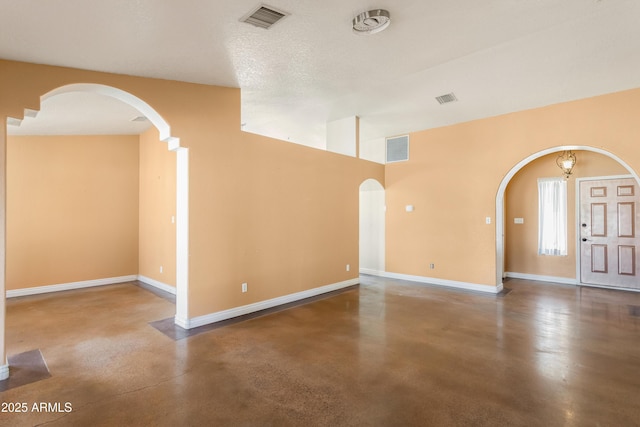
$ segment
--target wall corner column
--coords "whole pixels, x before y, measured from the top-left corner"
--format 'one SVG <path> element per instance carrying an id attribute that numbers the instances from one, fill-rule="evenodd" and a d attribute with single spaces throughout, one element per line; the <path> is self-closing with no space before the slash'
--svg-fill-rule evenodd
<path id="1" fill-rule="evenodd" d="M 177 162 L 176 171 L 177 180 L 176 185 L 176 307 L 175 324 L 189 330 L 189 219 L 189 149 L 184 147 L 175 149 Z"/>
<path id="2" fill-rule="evenodd" d="M 0 175 L 0 292 L 2 296 L 0 299 L 0 380 L 8 379 L 9 375 L 9 368 L 7 358 L 5 338 L 6 333 L 6 190 L 7 164 L 6 159 L 7 147 L 6 124 L 6 114 L 0 115 L 3 120 L 2 127 L 0 134 L 0 167 L 2 167 L 2 172 Z"/>

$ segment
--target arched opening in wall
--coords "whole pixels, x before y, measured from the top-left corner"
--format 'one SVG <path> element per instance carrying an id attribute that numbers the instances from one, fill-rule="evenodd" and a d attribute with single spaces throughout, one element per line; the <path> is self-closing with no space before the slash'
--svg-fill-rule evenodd
<path id="1" fill-rule="evenodd" d="M 188 150 L 179 146 L 179 140 L 171 136 L 169 125 L 153 108 L 137 97 L 113 87 L 90 84 L 77 84 L 58 88 L 41 97 L 41 111 L 27 111 L 22 122 L 8 121 L 7 214 L 7 296 L 17 296 L 139 280 L 176 295 L 175 320 L 187 319 L 188 293 L 186 246 L 188 237 Z"/>
<path id="2" fill-rule="evenodd" d="M 385 271 L 385 191 L 383 186 L 377 181 L 373 179 L 367 179 L 360 185 L 359 194 L 359 257 L 360 273 L 367 274 L 378 275 Z"/>
<path id="3" fill-rule="evenodd" d="M 590 147 L 572 146 L 553 148 L 534 154 L 516 165 L 501 182 L 496 201 L 496 247 L 497 283 L 501 283 L 504 277 L 508 277 L 571 284 L 590 284 L 584 277 L 586 262 L 592 260 L 589 246 L 592 222 L 583 216 L 591 210 L 590 202 L 580 195 L 580 187 L 595 180 L 605 180 L 608 184 L 619 178 L 637 187 L 638 175 L 620 158 L 603 150 Z M 539 217 L 538 185 L 540 181 L 546 181 L 551 178 L 566 182 L 566 190 L 566 252 L 553 255 L 541 255 L 538 243 Z M 557 155 L 568 149 L 574 150 L 578 161 L 570 177 L 566 180 L 556 163 Z M 618 243 L 609 244 L 610 260 L 617 259 Z M 617 201 L 610 203 L 610 217 L 617 217 Z M 638 206 L 638 196 L 633 203 Z"/>

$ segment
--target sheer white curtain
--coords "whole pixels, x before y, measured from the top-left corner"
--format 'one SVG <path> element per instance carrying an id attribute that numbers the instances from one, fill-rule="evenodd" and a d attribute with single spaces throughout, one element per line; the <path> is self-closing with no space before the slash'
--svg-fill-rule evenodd
<path id="1" fill-rule="evenodd" d="M 560 256 L 567 255 L 567 184 L 565 179 L 561 178 L 539 178 L 538 183 L 539 221 L 538 254 L 542 255 L 553 255 Z"/>

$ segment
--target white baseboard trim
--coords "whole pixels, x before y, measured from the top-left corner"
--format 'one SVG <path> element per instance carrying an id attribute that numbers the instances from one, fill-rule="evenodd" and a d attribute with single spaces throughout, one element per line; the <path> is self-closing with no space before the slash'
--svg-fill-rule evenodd
<path id="1" fill-rule="evenodd" d="M 9 378 L 9 365 L 7 364 L 3 365 L 0 365 L 0 381 Z"/>
<path id="2" fill-rule="evenodd" d="M 190 325 L 189 319 L 185 318 L 180 318 L 176 315 L 174 318 L 174 324 L 184 329 L 190 329 L 189 325 Z"/>
<path id="3" fill-rule="evenodd" d="M 156 280 L 143 275 L 138 275 L 137 280 L 146 284 L 154 287 L 160 290 L 167 292 L 171 294 L 176 295 L 176 287 L 172 286 Z"/>
<path id="4" fill-rule="evenodd" d="M 603 289 L 613 290 L 624 291 L 636 292 L 636 293 L 640 292 L 640 289 L 634 288 L 628 288 L 616 286 L 601 285 L 595 284 L 582 283 L 578 283 L 579 286 L 594 288 Z"/>
<path id="5" fill-rule="evenodd" d="M 46 293 L 57 292 L 100 286 L 133 281 L 138 279 L 138 275 L 130 275 L 128 276 L 123 276 L 108 278 L 83 281 L 59 284 L 35 287 L 10 290 L 6 290 L 6 297 L 9 298 L 33 295 Z"/>
<path id="6" fill-rule="evenodd" d="M 409 275 L 389 272 L 381 272 L 380 276 L 390 278 L 410 281 L 427 284 L 453 288 L 463 289 L 468 290 L 494 294 L 500 293 L 503 289 L 503 284 L 501 283 L 496 286 L 476 284 L 467 282 L 462 282 L 443 279 L 420 276 Z"/>
<path id="7" fill-rule="evenodd" d="M 179 326 L 185 329 L 189 329 L 194 328 L 248 314 L 297 301 L 323 294 L 355 285 L 359 284 L 359 278 L 353 278 L 345 281 L 324 286 L 283 296 L 251 304 L 188 319 L 181 319 L 175 318 L 175 323 Z"/>
<path id="8" fill-rule="evenodd" d="M 579 283 L 577 279 L 551 276 L 539 275 L 522 273 L 510 272 L 505 272 L 504 275 L 509 278 L 528 280 L 537 281 L 558 283 L 565 284 L 574 285 L 578 285 Z"/>
<path id="9" fill-rule="evenodd" d="M 376 270 L 365 268 L 360 268 L 359 270 L 360 274 L 363 274 L 375 276 L 382 276 L 384 273 L 384 271 Z"/>

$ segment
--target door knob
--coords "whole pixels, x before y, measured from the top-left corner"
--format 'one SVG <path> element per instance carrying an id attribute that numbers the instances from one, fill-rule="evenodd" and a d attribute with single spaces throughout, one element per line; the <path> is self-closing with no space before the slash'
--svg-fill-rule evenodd
<path id="1" fill-rule="evenodd" d="M 587 227 L 587 224 L 586 223 L 582 223 L 582 227 Z"/>
<path id="2" fill-rule="evenodd" d="M 583 243 L 584 242 L 588 241 L 588 239 L 586 238 L 582 238 Z"/>

